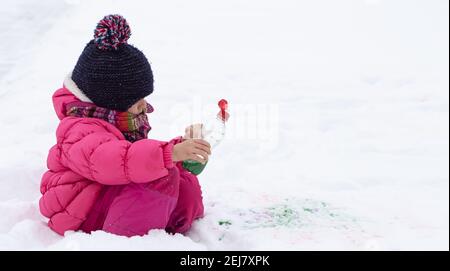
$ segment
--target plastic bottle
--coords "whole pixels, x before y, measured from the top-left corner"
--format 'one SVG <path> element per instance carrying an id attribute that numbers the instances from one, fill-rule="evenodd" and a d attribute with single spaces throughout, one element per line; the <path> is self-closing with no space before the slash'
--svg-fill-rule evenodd
<path id="1" fill-rule="evenodd" d="M 203 124 L 201 132 L 201 138 L 207 141 L 211 145 L 211 149 L 215 148 L 223 139 L 225 137 L 226 125 L 229 115 L 226 111 L 228 107 L 228 103 L 225 99 L 221 99 L 218 103 L 220 110 L 216 117 L 214 121 Z M 184 160 L 183 163 L 183 167 L 190 172 L 195 175 L 200 174 L 205 168 L 207 163 L 203 164 L 197 161 L 191 160 Z"/>

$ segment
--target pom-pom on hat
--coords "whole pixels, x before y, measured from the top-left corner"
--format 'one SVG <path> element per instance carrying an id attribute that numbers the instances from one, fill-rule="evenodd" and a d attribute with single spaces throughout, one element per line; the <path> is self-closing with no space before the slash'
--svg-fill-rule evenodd
<path id="1" fill-rule="evenodd" d="M 137 101 L 147 96 L 153 92 L 153 76 L 150 64 L 144 54 L 137 48 L 127 43 L 131 33 L 130 28 L 125 18 L 119 15 L 108 15 L 98 22 L 97 26 L 94 31 L 94 38 L 87 44 L 79 58 L 77 63 L 72 73 L 72 79 L 80 90 L 93 102 L 98 106 L 120 111 L 125 111 L 131 107 Z"/>
<path id="2" fill-rule="evenodd" d="M 97 25 L 96 29 L 94 31 L 94 41 L 98 48 L 104 50 L 113 49 L 117 50 L 120 44 L 125 44 L 129 38 L 131 34 L 130 28 L 126 20 L 122 16 L 118 15 L 108 15 L 103 18 Z"/>

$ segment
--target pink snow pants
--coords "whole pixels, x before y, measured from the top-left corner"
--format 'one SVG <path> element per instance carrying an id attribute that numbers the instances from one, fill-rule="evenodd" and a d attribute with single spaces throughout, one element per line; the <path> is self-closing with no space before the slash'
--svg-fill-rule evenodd
<path id="1" fill-rule="evenodd" d="M 203 216 L 204 210 L 201 193 L 201 189 L 197 177 L 188 172 L 177 162 L 177 166 L 169 170 L 168 176 L 162 178 L 152 182 L 140 184 L 134 183 L 125 185 L 111 186 L 105 186 L 102 191 L 98 200 L 90 212 L 87 219 L 82 225 L 80 229 L 85 232 L 89 232 L 97 230 L 101 230 L 115 234 L 125 236 L 146 235 L 150 229 L 164 229 L 168 232 L 173 233 L 184 233 L 189 230 L 194 220 Z"/>

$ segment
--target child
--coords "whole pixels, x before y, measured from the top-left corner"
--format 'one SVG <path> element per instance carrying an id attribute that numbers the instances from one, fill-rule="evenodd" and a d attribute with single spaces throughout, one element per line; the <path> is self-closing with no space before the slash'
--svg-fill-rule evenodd
<path id="1" fill-rule="evenodd" d="M 146 139 L 150 128 L 146 113 L 151 113 L 154 108 L 143 99 L 153 92 L 153 77 L 150 65 L 143 53 L 127 43 L 130 33 L 130 29 L 125 19 L 119 15 L 110 15 L 104 17 L 98 24 L 94 32 L 94 39 L 87 44 L 70 76 L 65 79 L 63 87 L 57 90 L 52 97 L 55 110 L 60 122 L 56 131 L 57 143 L 50 149 L 47 161 L 48 171 L 43 175 L 40 189 L 42 194 L 39 204 L 41 213 L 49 219 L 48 226 L 61 235 L 70 230 L 81 230 L 85 232 L 100 230 L 124 236 L 145 235 L 150 229 L 164 229 L 171 233 L 183 233 L 187 231 L 194 220 L 203 216 L 203 208 L 201 190 L 197 177 L 184 169 L 181 165 L 182 160 L 192 159 L 205 164 L 210 153 L 210 146 L 206 141 L 199 139 L 190 139 L 188 134 L 192 134 L 193 126 L 188 127 L 184 138 L 178 137 L 168 142 Z"/>

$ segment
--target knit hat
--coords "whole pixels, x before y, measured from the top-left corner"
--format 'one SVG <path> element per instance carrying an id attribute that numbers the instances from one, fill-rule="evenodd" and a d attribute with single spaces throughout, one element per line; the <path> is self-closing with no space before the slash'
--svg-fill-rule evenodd
<path id="1" fill-rule="evenodd" d="M 87 44 L 80 56 L 71 76 L 77 86 L 92 102 L 98 106 L 120 111 L 126 111 L 137 101 L 147 96 L 153 92 L 153 76 L 150 64 L 144 54 L 138 49 L 126 42 L 131 34 L 129 25 L 125 19 L 119 15 L 107 15 L 98 23 L 94 33 L 94 39 Z"/>

